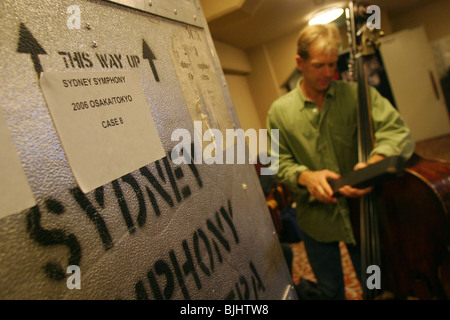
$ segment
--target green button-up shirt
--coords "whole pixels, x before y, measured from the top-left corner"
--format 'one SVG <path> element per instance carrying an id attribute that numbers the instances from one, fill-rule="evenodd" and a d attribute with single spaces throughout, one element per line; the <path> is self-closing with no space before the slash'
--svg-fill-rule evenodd
<path id="1" fill-rule="evenodd" d="M 337 173 L 341 174 L 351 171 L 358 160 L 357 129 L 357 88 L 356 84 L 336 80 L 331 83 L 320 111 L 316 103 L 307 100 L 300 88 L 300 79 L 296 88 L 278 99 L 272 104 L 267 117 L 267 128 L 270 135 L 271 129 L 279 129 L 279 150 L 278 154 L 279 166 L 277 174 L 277 178 L 289 188 L 294 194 L 297 206 L 297 219 L 302 230 L 318 241 L 326 242 L 337 241 L 344 241 L 348 243 L 355 243 L 350 220 L 347 200 L 343 197 L 338 198 L 337 204 L 327 204 L 316 201 L 310 201 L 310 195 L 306 188 L 297 184 L 298 175 L 305 170 L 317 170 L 328 169 Z M 370 87 L 373 125 L 375 144 L 371 154 L 380 154 L 386 156 L 400 154 L 406 159 L 410 157 L 414 150 L 414 142 L 407 126 L 397 111 L 388 100 L 381 96 L 376 89 Z M 276 155 L 272 153 L 272 162 Z"/>

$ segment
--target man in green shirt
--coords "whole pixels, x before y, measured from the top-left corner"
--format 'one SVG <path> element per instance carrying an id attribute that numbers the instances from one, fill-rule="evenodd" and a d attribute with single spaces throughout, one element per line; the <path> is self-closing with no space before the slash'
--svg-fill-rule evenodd
<path id="1" fill-rule="evenodd" d="M 345 289 L 339 247 L 339 241 L 345 241 L 352 254 L 355 241 L 349 215 L 350 214 L 346 198 L 357 198 L 371 192 L 371 188 L 359 189 L 346 186 L 339 190 L 344 197 L 333 197 L 333 193 L 327 179 L 337 179 L 341 174 L 358 169 L 392 155 L 400 154 L 406 159 L 413 155 L 414 143 L 409 130 L 395 108 L 373 88 L 370 88 L 371 109 L 375 142 L 367 164 L 358 162 L 357 127 L 357 84 L 333 80 L 336 69 L 340 39 L 339 31 L 334 24 L 323 25 L 307 26 L 299 35 L 296 61 L 302 76 L 294 90 L 279 98 L 272 104 L 267 117 L 267 130 L 279 129 L 279 150 L 278 154 L 279 166 L 276 177 L 294 193 L 297 206 L 297 219 L 304 236 L 303 238 L 309 261 L 318 282 L 313 296 L 309 295 L 307 287 L 312 285 L 302 279 L 298 287 L 299 298 L 312 299 L 345 299 Z"/>

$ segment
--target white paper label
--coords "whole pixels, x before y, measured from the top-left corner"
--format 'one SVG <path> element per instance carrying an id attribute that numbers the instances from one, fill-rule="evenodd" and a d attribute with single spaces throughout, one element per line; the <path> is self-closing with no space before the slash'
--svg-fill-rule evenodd
<path id="1" fill-rule="evenodd" d="M 150 112 L 149 105 L 142 89 L 137 71 L 115 71 L 113 72 L 45 72 L 41 74 L 40 82 L 46 101 L 63 147 L 75 178 L 82 191 L 87 192 L 162 158 L 166 155 Z"/>

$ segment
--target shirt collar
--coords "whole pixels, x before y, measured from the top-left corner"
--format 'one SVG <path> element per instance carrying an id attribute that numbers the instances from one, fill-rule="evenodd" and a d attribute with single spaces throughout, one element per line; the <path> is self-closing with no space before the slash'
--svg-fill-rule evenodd
<path id="1" fill-rule="evenodd" d="M 300 77 L 296 85 L 296 89 L 298 93 L 298 97 L 301 103 L 300 104 L 300 109 L 301 111 L 305 107 L 306 103 L 311 103 L 305 96 L 302 91 L 300 85 L 304 78 Z M 326 93 L 326 98 L 334 98 L 336 93 L 336 81 L 332 80 L 328 89 Z"/>

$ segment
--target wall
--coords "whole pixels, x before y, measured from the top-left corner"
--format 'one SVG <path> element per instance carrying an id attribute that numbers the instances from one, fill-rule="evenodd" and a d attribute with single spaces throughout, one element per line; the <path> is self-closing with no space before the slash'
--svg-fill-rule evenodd
<path id="1" fill-rule="evenodd" d="M 283 86 L 296 68 L 295 59 L 297 30 L 278 39 L 250 49 L 244 52 L 248 58 L 251 69 L 251 72 L 245 73 L 247 79 L 250 92 L 261 123 L 265 128 L 265 121 L 267 112 L 272 102 L 281 95 L 285 93 Z M 448 12 L 450 12 L 450 2 L 446 0 L 441 0 L 414 10 L 393 15 L 388 13 L 381 8 L 381 26 L 386 35 L 408 28 L 423 24 L 430 42 L 441 38 L 450 35 L 450 21 L 448 18 Z M 239 97 L 239 92 L 235 91 L 231 93 L 233 100 L 237 100 L 248 99 L 248 92 L 245 92 L 246 98 Z M 218 48 L 220 59 L 222 63 L 221 49 Z M 237 106 L 238 113 L 243 114 L 243 110 L 239 112 L 241 107 Z M 346 39 L 344 38 L 342 43 L 346 44 Z M 224 57 L 227 54 L 223 52 Z"/>
<path id="2" fill-rule="evenodd" d="M 226 81 L 227 81 L 230 92 L 233 97 L 233 102 L 239 117 L 240 122 L 242 129 L 246 130 L 250 128 L 253 128 L 257 130 L 262 128 L 261 122 L 258 115 L 258 112 L 253 101 L 249 88 L 248 82 L 246 77 L 241 75 L 233 74 L 225 74 Z"/>
<path id="3" fill-rule="evenodd" d="M 265 125 L 266 115 L 272 101 L 281 96 L 282 92 L 277 82 L 273 65 L 266 46 L 264 45 L 247 52 L 250 60 L 253 72 L 248 75 L 249 86 L 258 112 L 261 123 Z"/>
<path id="4" fill-rule="evenodd" d="M 221 66 L 224 72 L 226 81 L 232 97 L 234 106 L 237 112 L 241 127 L 245 130 L 252 128 L 257 130 L 263 128 L 259 113 L 256 108 L 252 94 L 249 87 L 248 75 L 252 73 L 251 65 L 246 52 L 226 44 L 219 41 L 214 41 L 214 45 L 220 60 Z"/>
<path id="5" fill-rule="evenodd" d="M 393 15 L 389 15 L 393 31 L 396 32 L 403 29 L 415 27 L 420 25 L 424 26 L 429 42 L 431 42 L 450 35 L 450 21 L 449 17 L 450 9 L 450 1 L 446 0 L 440 0 L 414 10 Z"/>

